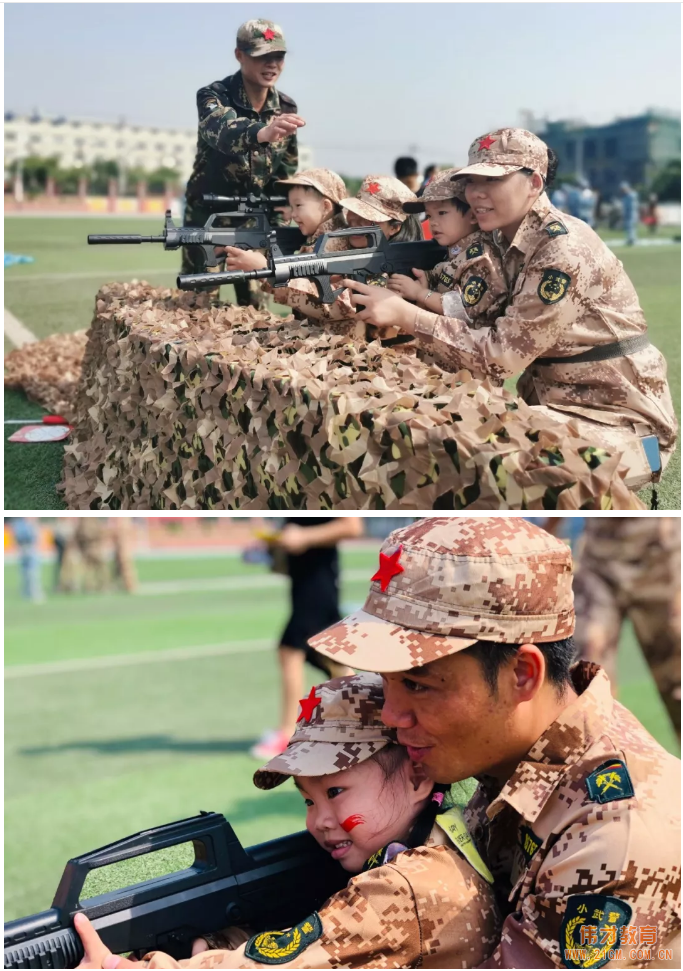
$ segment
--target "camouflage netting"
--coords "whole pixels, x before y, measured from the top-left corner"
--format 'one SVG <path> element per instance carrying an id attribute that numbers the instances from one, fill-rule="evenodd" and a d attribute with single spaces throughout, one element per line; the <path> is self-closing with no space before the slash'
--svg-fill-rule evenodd
<path id="1" fill-rule="evenodd" d="M 320 327 L 247 308 L 211 306 L 210 297 L 132 283 L 107 285 L 100 290 L 84 362 L 73 441 L 65 450 L 65 497 L 70 508 L 143 509 L 452 509 L 643 508 L 617 473 L 618 457 L 596 448 L 535 412 L 506 392 L 474 379 L 465 371 L 453 376 L 404 352 L 325 333 Z"/>
<path id="2" fill-rule="evenodd" d="M 73 333 L 57 334 L 39 342 L 28 344 L 9 353 L 5 359 L 5 387 L 24 391 L 28 398 L 38 403 L 50 411 L 61 415 L 71 421 L 75 416 L 75 401 L 80 380 L 82 363 L 87 341 L 87 332 L 82 330 Z"/>

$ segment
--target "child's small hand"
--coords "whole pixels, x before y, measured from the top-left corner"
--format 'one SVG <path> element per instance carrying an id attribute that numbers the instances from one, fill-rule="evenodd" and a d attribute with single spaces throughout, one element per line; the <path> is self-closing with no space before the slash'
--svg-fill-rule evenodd
<path id="1" fill-rule="evenodd" d="M 231 246 L 225 247 L 226 261 L 226 270 L 231 271 L 248 271 L 258 269 L 266 268 L 268 264 L 265 256 L 259 250 L 244 250 L 240 248 Z"/>
<path id="2" fill-rule="evenodd" d="M 416 302 L 426 295 L 428 289 L 426 285 L 426 274 L 421 270 L 413 269 L 413 273 L 419 278 L 413 279 L 405 275 L 399 274 L 392 274 L 388 280 L 387 287 L 405 299 Z"/>

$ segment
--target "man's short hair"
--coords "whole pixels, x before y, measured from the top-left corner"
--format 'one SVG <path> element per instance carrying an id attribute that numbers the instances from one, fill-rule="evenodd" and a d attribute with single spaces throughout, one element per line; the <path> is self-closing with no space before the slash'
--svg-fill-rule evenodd
<path id="1" fill-rule="evenodd" d="M 411 157 L 398 157 L 395 162 L 394 166 L 395 176 L 399 179 L 418 174 L 418 168 L 417 161 Z"/>
<path id="2" fill-rule="evenodd" d="M 576 647 L 573 636 L 556 641 L 536 644 L 544 656 L 546 664 L 547 679 L 555 688 L 558 694 L 562 695 L 567 687 L 571 685 L 571 667 L 578 660 Z M 521 645 L 500 643 L 480 640 L 463 652 L 475 658 L 481 667 L 484 678 L 492 693 L 496 696 L 500 668 L 515 656 Z"/>

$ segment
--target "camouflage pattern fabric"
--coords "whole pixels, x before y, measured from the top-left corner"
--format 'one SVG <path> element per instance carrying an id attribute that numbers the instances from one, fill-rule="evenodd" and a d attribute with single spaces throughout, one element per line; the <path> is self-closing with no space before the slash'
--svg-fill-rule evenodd
<path id="1" fill-rule="evenodd" d="M 298 154 L 296 133 L 273 143 L 258 143 L 257 138 L 258 132 L 269 123 L 276 114 L 296 113 L 297 107 L 292 99 L 274 89 L 270 90 L 263 108 L 259 113 L 253 109 L 245 91 L 241 71 L 202 88 L 197 93 L 199 120 L 197 153 L 186 191 L 188 202 L 197 203 L 205 193 L 236 195 L 250 192 L 276 194 L 274 182 L 294 174 L 297 168 Z"/>
<path id="2" fill-rule="evenodd" d="M 283 32 L 281 27 L 270 20 L 258 19 L 252 19 L 242 24 L 238 29 L 236 39 L 237 48 L 252 57 L 258 57 L 269 53 L 280 52 L 284 53 L 287 49 Z"/>
<path id="3" fill-rule="evenodd" d="M 619 639 L 624 619 L 630 620 L 673 724 L 680 737 L 681 715 L 680 519 L 653 517 L 587 519 L 574 585 L 577 611 L 576 641 L 582 657 L 604 667 L 614 688 L 616 684 L 616 661 Z"/>
<path id="4" fill-rule="evenodd" d="M 508 297 L 508 287 L 499 253 L 494 246 L 490 234 L 475 231 L 449 247 L 449 259 L 439 264 L 432 270 L 427 272 L 427 284 L 430 289 L 443 295 L 442 301 L 444 316 L 449 316 L 451 312 L 458 313 L 463 301 L 462 293 L 467 294 L 468 315 L 471 322 L 470 326 L 476 328 L 489 325 L 504 312 Z"/>
<path id="5" fill-rule="evenodd" d="M 347 191 L 343 179 L 330 169 L 321 168 L 300 171 L 293 176 L 278 180 L 278 185 L 293 186 L 302 186 L 314 188 L 324 197 L 338 205 L 346 196 Z"/>
<path id="6" fill-rule="evenodd" d="M 500 924 L 491 887 L 453 847 L 438 826 L 434 827 L 424 846 L 400 852 L 391 862 L 353 877 L 345 889 L 331 897 L 321 908 L 317 916 L 321 925 L 320 936 L 302 949 L 290 960 L 285 952 L 262 963 L 248 958 L 245 953 L 249 946 L 243 944 L 234 950 L 208 950 L 186 960 L 177 961 L 160 951 L 145 955 L 144 966 L 150 968 L 261 968 L 275 964 L 287 968 L 454 968 L 477 967 L 490 955 L 499 937 Z M 290 938 L 288 947 L 297 951 L 296 938 Z M 283 931 L 274 931 L 273 936 L 288 939 Z"/>
<path id="7" fill-rule="evenodd" d="M 81 376 L 82 362 L 87 340 L 87 331 L 81 330 L 73 333 L 57 334 L 11 351 L 5 358 L 5 388 L 22 390 L 30 400 L 37 402 L 50 412 L 62 415 L 69 421 L 75 417 L 75 401 Z"/>
<path id="8" fill-rule="evenodd" d="M 404 202 L 402 208 L 407 213 L 421 213 L 426 211 L 425 202 L 432 201 L 444 201 L 459 196 L 458 183 L 453 181 L 459 169 L 447 169 L 436 173 L 429 181 L 415 201 Z"/>
<path id="9" fill-rule="evenodd" d="M 527 167 L 538 172 L 546 179 L 548 167 L 547 145 L 536 135 L 526 130 L 517 128 L 503 128 L 475 138 L 468 150 L 468 165 L 455 171 L 451 178 L 455 181 L 459 194 L 462 194 L 463 183 L 458 181 L 465 176 L 472 175 L 503 176 Z"/>
<path id="10" fill-rule="evenodd" d="M 569 637 L 574 629 L 571 552 L 568 546 L 535 525 L 519 518 L 457 517 L 423 519 L 391 533 L 380 549 L 380 565 L 363 608 L 311 638 L 309 644 L 321 654 L 360 669 L 383 672 L 402 671 L 418 667 L 472 646 L 479 638 L 504 643 L 542 643 Z"/>
<path id="11" fill-rule="evenodd" d="M 571 357 L 593 347 L 645 333 L 646 322 L 634 288 L 619 261 L 587 224 L 556 210 L 543 193 L 527 215 L 507 249 L 498 229 L 493 234 L 511 290 L 506 313 L 497 319 L 494 326 L 472 330 L 466 292 L 461 290 L 461 306 L 450 316 L 440 316 L 420 308 L 416 312 L 416 337 L 454 371 L 466 367 L 476 377 L 490 376 L 498 380 L 522 373 L 517 390 L 525 402 L 555 413 L 605 426 L 606 436 L 616 432 L 623 443 L 651 433 L 658 437 L 662 451 L 662 465 L 666 464 L 676 441 L 676 422 L 666 376 L 666 361 L 654 345 L 627 356 L 593 363 L 538 365 L 537 357 Z M 600 439 L 598 426 L 595 442 L 610 447 L 614 440 Z M 553 228 L 560 223 L 567 231 L 555 236 Z"/>
<path id="12" fill-rule="evenodd" d="M 472 379 L 469 373 L 448 374 L 397 350 L 325 333 L 321 328 L 244 308 L 212 306 L 208 295 L 152 288 L 145 282 L 107 285 L 100 290 L 85 355 L 72 442 L 65 449 L 64 495 L 69 508 L 136 509 L 337 509 L 512 508 L 520 509 L 645 508 L 624 486 L 618 455 L 597 449 L 567 428 L 542 418 L 503 390 Z"/>
<path id="13" fill-rule="evenodd" d="M 358 192 L 355 197 L 347 197 L 341 201 L 341 206 L 374 223 L 392 220 L 404 222 L 407 217 L 407 213 L 404 209 L 404 203 L 413 202 L 418 198 L 411 190 L 396 178 L 380 175 L 368 175 L 364 179 Z"/>
<path id="14" fill-rule="evenodd" d="M 282 784 L 292 775 L 316 776 L 332 774 L 348 769 L 366 760 L 391 742 L 396 742 L 396 733 L 384 725 L 381 718 L 381 711 L 384 701 L 381 676 L 364 673 L 330 680 L 313 688 L 308 698 L 300 703 L 295 731 L 285 751 L 271 760 L 254 774 L 253 781 L 257 787 L 266 790 Z"/>
<path id="15" fill-rule="evenodd" d="M 499 792 L 483 780 L 465 812 L 469 830 L 494 875 L 499 892 L 507 897 L 507 910 L 500 941 L 485 967 L 602 967 L 609 961 L 607 939 L 620 909 L 633 912 L 623 933 L 635 935 L 636 950 L 642 930 L 654 936 L 653 957 L 660 948 L 680 949 L 680 762 L 653 739 L 631 713 L 611 697 L 609 679 L 598 666 L 583 661 L 574 668 L 573 681 L 580 698 L 565 709 L 536 742 Z M 585 961 L 570 964 L 563 960 L 565 948 L 581 947 L 580 927 L 585 924 L 596 927 L 595 941 Z M 613 966 L 678 966 L 678 964 L 627 958 L 632 947 L 622 945 L 626 958 Z M 613 947 L 621 946 L 618 934 Z"/>

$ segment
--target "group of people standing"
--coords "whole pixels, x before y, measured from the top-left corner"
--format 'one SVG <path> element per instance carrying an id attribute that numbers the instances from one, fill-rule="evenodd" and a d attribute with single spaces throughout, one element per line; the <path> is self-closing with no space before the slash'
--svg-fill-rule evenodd
<path id="1" fill-rule="evenodd" d="M 286 44 L 279 25 L 256 19 L 238 28 L 236 56 L 241 70 L 198 91 L 199 133 L 197 160 L 188 184 L 186 224 L 202 223 L 206 213 L 198 208 L 201 193 L 288 192 L 291 215 L 312 248 L 320 234 L 345 226 L 379 225 L 386 236 L 398 241 L 422 237 L 419 213 L 426 210 L 434 238 L 448 249 L 448 259 L 429 274 L 373 280 L 370 285 L 347 280 L 336 282 L 341 292 L 333 306 L 320 304 L 311 281 L 296 280 L 272 295 L 300 315 L 356 337 L 413 340 L 418 352 L 448 371 L 468 370 L 474 377 L 498 382 L 521 374 L 516 388 L 521 399 L 558 424 L 558 433 L 578 435 L 599 448 L 621 452 L 628 486 L 634 490 L 659 478 L 674 449 L 677 429 L 663 355 L 651 344 L 637 294 L 621 263 L 586 222 L 558 210 L 548 198 L 559 160 L 537 136 L 523 129 L 503 128 L 479 136 L 471 143 L 466 166 L 433 176 L 418 196 L 402 180 L 386 175 L 368 175 L 354 198 L 349 195 L 340 176 L 326 168 L 297 172 L 297 130 L 305 124 L 294 102 L 274 87 L 284 67 Z M 267 265 L 264 253 L 226 248 L 226 269 L 251 270 Z M 340 246 L 365 246 L 365 236 L 333 241 Z M 241 303 L 255 300 L 246 288 L 237 292 Z M 183 269 L 194 269 L 186 250 Z"/>

